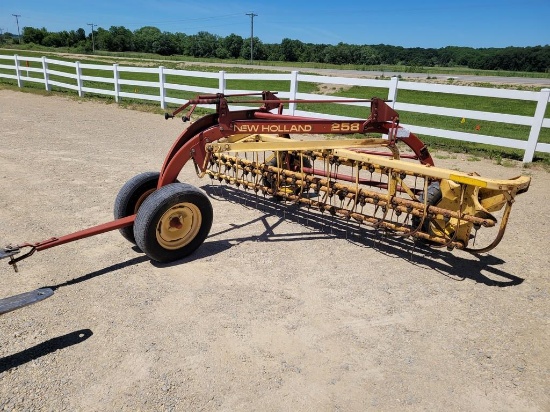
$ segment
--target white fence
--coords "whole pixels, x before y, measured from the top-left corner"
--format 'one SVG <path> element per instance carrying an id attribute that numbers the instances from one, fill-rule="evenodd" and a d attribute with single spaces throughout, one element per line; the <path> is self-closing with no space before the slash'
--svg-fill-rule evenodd
<path id="1" fill-rule="evenodd" d="M 227 94 L 257 92 L 257 90 L 227 90 L 226 85 L 227 80 L 287 81 L 289 85 L 288 91 L 279 91 L 278 96 L 284 99 L 334 99 L 334 96 L 302 93 L 298 92 L 298 82 L 305 82 L 346 86 L 362 86 L 388 89 L 388 99 L 396 110 L 419 113 L 480 120 L 526 126 L 530 128 L 528 139 L 523 140 L 456 131 L 414 125 L 401 124 L 416 134 L 421 134 L 438 137 L 524 150 L 523 162 L 532 162 L 535 151 L 550 153 L 550 144 L 538 142 L 542 128 L 550 128 L 550 118 L 544 118 L 550 96 L 550 89 L 543 89 L 539 92 L 412 82 L 403 81 L 395 77 L 385 80 L 322 76 L 302 74 L 296 71 L 278 74 L 241 74 L 222 72 L 207 72 L 176 70 L 159 67 L 154 68 L 90 64 L 41 58 L 0 55 L 0 70 L 0 78 L 15 79 L 19 87 L 23 87 L 24 82 L 33 82 L 42 83 L 49 92 L 53 86 L 74 90 L 81 97 L 88 93 L 113 96 L 118 103 L 121 98 L 141 99 L 159 102 L 162 108 L 166 108 L 167 103 L 183 104 L 186 100 L 169 96 L 171 90 L 205 94 L 222 93 Z M 400 103 L 397 99 L 399 90 L 414 90 L 418 91 L 479 96 L 537 102 L 534 116 L 517 115 L 405 103 Z M 179 76 L 218 79 L 218 88 L 199 87 L 177 83 L 166 83 L 166 76 Z M 158 76 L 158 81 L 146 81 L 122 79 L 120 73 L 151 73 Z M 295 103 L 290 103 L 286 113 L 325 118 L 338 118 L 339 116 L 300 111 Z M 106 71 L 106 77 L 82 75 L 84 69 Z M 72 68 L 70 72 L 48 69 L 49 64 Z M 90 82 L 113 84 L 109 89 L 91 87 Z M 138 87 L 152 88 L 159 91 L 154 94 L 139 93 Z M 51 80 L 50 76 L 73 79 L 72 83 Z M 347 105 L 370 107 L 368 102 L 352 102 Z M 121 91 L 122 84 L 134 87 L 134 92 Z M 32 66 L 28 62 L 35 62 Z"/>

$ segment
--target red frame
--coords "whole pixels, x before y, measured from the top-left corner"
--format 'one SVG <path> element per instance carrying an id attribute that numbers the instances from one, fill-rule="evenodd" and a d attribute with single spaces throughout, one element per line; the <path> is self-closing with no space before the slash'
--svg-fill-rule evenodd
<path id="1" fill-rule="evenodd" d="M 380 133 L 388 135 L 390 144 L 396 140 L 399 127 L 399 114 L 382 100 L 377 98 L 358 100 L 309 100 L 285 101 L 278 99 L 272 92 L 261 92 L 262 100 L 244 100 L 229 102 L 226 98 L 244 95 L 225 96 L 221 94 L 202 96 L 189 101 L 171 114 L 166 114 L 165 118 L 171 118 L 186 108 L 191 107 L 189 115 L 183 118 L 188 119 L 197 105 L 208 104 L 216 104 L 216 112 L 202 117 L 193 123 L 180 134 L 169 151 L 163 163 L 157 188 L 173 183 L 187 162 L 193 158 L 200 169 L 204 172 L 206 153 L 206 145 L 235 134 L 242 134 L 245 129 L 251 133 L 273 130 L 277 133 L 294 130 L 302 134 L 335 134 L 335 128 L 341 134 L 368 133 Z M 284 103 L 312 102 L 319 103 L 341 103 L 367 101 L 371 103 L 371 115 L 365 120 L 330 120 L 284 115 L 282 113 Z M 57 238 L 53 238 L 32 244 L 26 243 L 17 246 L 17 248 L 31 247 L 29 252 L 17 258 L 12 258 L 9 263 L 13 265 L 33 253 L 84 238 L 129 226 L 134 223 L 135 215 L 122 218 Z M 435 165 L 426 147 L 415 134 L 408 132 L 408 136 L 399 139 L 410 147 L 421 164 Z M 229 103 L 262 103 L 261 107 L 248 110 L 229 111 Z M 275 108 L 278 113 L 271 113 Z"/>

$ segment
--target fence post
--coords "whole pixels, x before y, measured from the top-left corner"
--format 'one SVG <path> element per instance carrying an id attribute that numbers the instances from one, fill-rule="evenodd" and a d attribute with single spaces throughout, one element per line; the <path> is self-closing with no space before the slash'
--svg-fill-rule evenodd
<path id="1" fill-rule="evenodd" d="M 289 94 L 289 99 L 292 100 L 296 100 L 298 88 L 298 71 L 292 71 L 291 74 L 291 78 Z M 290 116 L 295 114 L 297 104 L 295 103 L 289 103 L 289 112 Z"/>
<path id="2" fill-rule="evenodd" d="M 541 89 L 530 132 L 523 159 L 523 163 L 528 163 L 533 161 L 533 159 L 542 125 L 548 102 L 550 95 L 550 89 Z"/>
<path id="3" fill-rule="evenodd" d="M 388 104 L 393 108 L 395 107 L 396 99 L 397 101 L 398 84 L 398 80 L 399 80 L 397 76 L 392 76 L 394 77 L 391 77 L 389 89 L 388 94 L 388 100 L 392 101 Z"/>
<path id="4" fill-rule="evenodd" d="M 44 82 L 46 91 L 51 91 L 51 87 L 49 83 L 49 79 L 48 66 L 47 60 L 45 56 L 43 56 L 42 59 L 42 65 L 44 78 Z"/>
<path id="5" fill-rule="evenodd" d="M 164 66 L 159 66 L 159 81 L 160 101 L 160 105 L 162 109 L 166 109 L 166 100 L 165 102 L 166 95 L 166 91 L 164 86 L 165 82 Z"/>
<path id="6" fill-rule="evenodd" d="M 113 66 L 114 87 L 114 92 L 115 102 L 119 103 L 120 97 L 120 90 L 119 77 L 118 64 L 114 63 Z"/>
<path id="7" fill-rule="evenodd" d="M 19 64 L 18 55 L 14 55 L 15 68 L 17 81 L 18 87 L 21 88 L 23 87 L 23 83 L 21 77 L 21 73 Z"/>
<path id="8" fill-rule="evenodd" d="M 224 94 L 225 92 L 226 86 L 225 71 L 219 71 L 219 93 Z"/>
<path id="9" fill-rule="evenodd" d="M 78 94 L 81 99 L 84 95 L 82 88 L 83 84 L 82 83 L 82 77 L 81 79 L 82 73 L 79 60 L 75 62 L 76 73 L 77 79 L 76 77 L 77 83 Z"/>

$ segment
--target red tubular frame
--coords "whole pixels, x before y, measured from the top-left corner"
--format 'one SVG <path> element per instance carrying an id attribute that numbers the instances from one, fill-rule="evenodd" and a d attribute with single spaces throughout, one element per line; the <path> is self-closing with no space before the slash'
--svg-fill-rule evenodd
<path id="1" fill-rule="evenodd" d="M 193 124 L 180 135 L 169 152 L 162 167 L 158 187 L 174 182 L 184 165 L 192 158 L 202 171 L 206 154 L 205 146 L 222 138 L 236 134 L 247 133 L 287 133 L 294 127 L 300 134 L 334 134 L 335 126 L 344 124 L 358 126 L 353 128 L 349 127 L 347 131 L 339 130 L 338 134 L 373 133 L 380 133 L 395 137 L 398 127 L 399 115 L 382 100 L 376 98 L 365 100 L 371 102 L 371 114 L 367 120 L 329 120 L 291 116 L 269 112 L 284 102 L 278 99 L 271 92 L 264 92 L 263 107 L 256 109 L 230 112 L 227 100 L 223 97 L 193 100 L 194 104 L 217 104 L 217 113 L 203 117 Z M 425 145 L 415 135 L 410 132 L 408 137 L 401 140 L 413 150 L 416 157 L 422 164 L 435 165 Z M 305 101 L 283 101 L 285 102 L 303 102 Z M 242 101 L 238 103 L 248 103 L 251 101 Z"/>
<path id="2" fill-rule="evenodd" d="M 199 168 L 204 172 L 206 153 L 206 145 L 228 136 L 246 133 L 265 133 L 280 134 L 294 132 L 305 134 L 336 134 L 377 133 L 388 134 L 389 143 L 395 142 L 399 125 L 399 115 L 382 100 L 376 98 L 365 100 L 280 100 L 272 92 L 261 92 L 262 100 L 242 100 L 231 103 L 263 103 L 261 107 L 248 110 L 229 111 L 227 96 L 219 95 L 200 96 L 196 99 L 189 101 L 165 118 L 171 118 L 191 105 L 191 111 L 199 104 L 216 104 L 216 113 L 207 115 L 194 122 L 180 134 L 169 151 L 163 163 L 157 188 L 174 182 L 184 166 L 190 159 L 194 159 Z M 282 115 L 282 104 L 296 102 L 341 103 L 350 102 L 369 101 L 371 105 L 371 115 L 365 120 L 329 120 Z M 132 225 L 135 219 L 135 214 L 57 238 L 53 238 L 32 244 L 28 243 L 20 244 L 17 248 L 31 247 L 31 251 L 16 259 L 10 260 L 11 265 L 35 252 L 81 239 Z M 410 133 L 401 139 L 415 153 L 413 157 L 419 160 L 421 164 L 433 165 L 433 161 L 425 145 L 414 134 Z M 274 109 L 278 109 L 278 114 L 270 112 Z M 342 125 L 346 125 L 346 130 L 342 130 Z"/>

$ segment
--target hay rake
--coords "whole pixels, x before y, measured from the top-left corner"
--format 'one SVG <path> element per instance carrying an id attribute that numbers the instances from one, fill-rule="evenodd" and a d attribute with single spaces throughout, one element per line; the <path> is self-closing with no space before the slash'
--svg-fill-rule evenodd
<path id="1" fill-rule="evenodd" d="M 187 122 L 198 105 L 215 105 L 216 110 L 192 123 L 178 137 L 166 157 L 160 172 L 146 172 L 131 178 L 116 196 L 113 221 L 77 232 L 39 242 L 10 245 L 0 250 L 0 258 L 6 258 L 17 272 L 17 263 L 39 251 L 116 229 L 129 241 L 136 244 L 152 261 L 169 262 L 183 258 L 197 249 L 207 237 L 212 224 L 213 210 L 209 198 L 199 189 L 177 180 L 180 171 L 191 159 L 199 176 L 243 189 L 257 196 L 268 196 L 284 204 L 302 205 L 310 210 L 342 219 L 346 224 L 364 225 L 390 236 L 420 240 L 427 245 L 483 253 L 495 247 L 503 237 L 516 195 L 528 191 L 530 177 L 521 176 L 506 180 L 489 178 L 436 167 L 427 148 L 416 135 L 399 125 L 399 114 L 379 98 L 355 100 L 370 103 L 370 116 L 364 120 L 322 119 L 284 115 L 283 105 L 294 101 L 278 99 L 275 93 L 266 91 L 256 94 L 198 96 L 164 117 L 169 119 L 188 109 L 182 119 Z M 0 300 L 0 314 L 19 308 L 51 296 L 51 289 L 41 289 Z M 492 237 L 482 247 L 475 247 L 480 229 L 489 230 Z M 343 103 L 351 100 L 300 100 L 301 103 Z M 229 105 L 234 103 L 256 105 L 244 110 L 231 111 Z M 313 138 L 328 134 L 331 138 Z M 334 138 L 349 135 L 348 139 Z M 298 134 L 300 140 L 290 137 Z"/>

